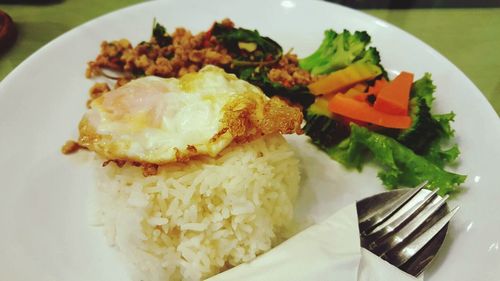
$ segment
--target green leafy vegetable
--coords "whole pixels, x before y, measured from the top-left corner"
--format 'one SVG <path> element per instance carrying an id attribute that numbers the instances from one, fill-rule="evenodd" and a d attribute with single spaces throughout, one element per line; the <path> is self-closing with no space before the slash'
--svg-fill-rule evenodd
<path id="1" fill-rule="evenodd" d="M 161 47 L 164 47 L 169 45 L 172 44 L 172 37 L 168 35 L 168 34 L 165 27 L 155 21 L 153 23 L 153 28 L 152 35 L 155 39 L 157 44 Z"/>
<path id="2" fill-rule="evenodd" d="M 215 23 L 211 30 L 211 34 L 216 37 L 217 41 L 221 43 L 230 52 L 232 59 L 233 67 L 250 66 L 260 66 L 274 63 L 280 59 L 282 55 L 282 47 L 273 40 L 268 37 L 261 36 L 258 31 L 254 30 L 254 31 L 242 28 L 236 28 L 225 25 L 219 23 Z"/>
<path id="3" fill-rule="evenodd" d="M 440 125 L 432 117 L 430 113 L 430 109 L 424 101 L 418 98 L 410 100 L 410 115 L 412 119 L 412 123 L 411 127 L 401 132 L 397 137 L 398 141 L 411 149 L 416 153 L 421 155 L 427 153 L 431 144 L 441 136 Z"/>
<path id="4" fill-rule="evenodd" d="M 306 86 L 297 85 L 292 87 L 286 87 L 279 83 L 271 81 L 268 77 L 269 67 L 276 63 L 282 56 L 282 49 L 280 45 L 271 39 L 260 35 L 258 31 L 254 31 L 242 28 L 236 28 L 219 23 L 215 23 L 210 32 L 229 52 L 233 59 L 230 71 L 234 73 L 241 79 L 248 81 L 261 89 L 268 97 L 279 96 L 284 98 L 292 103 L 301 105 L 304 109 L 310 106 L 314 101 L 314 96 L 311 94 Z"/>
<path id="5" fill-rule="evenodd" d="M 450 148 L 445 150 L 443 150 L 439 142 L 435 142 L 434 144 L 429 147 L 429 149 L 428 153 L 424 155 L 425 158 L 436 165 L 442 168 L 443 167 L 447 164 L 453 162 L 457 159 L 460 154 L 459 150 L 458 145 L 454 145 Z"/>
<path id="6" fill-rule="evenodd" d="M 367 161 L 367 154 L 368 150 L 360 143 L 356 141 L 353 141 L 351 137 L 345 139 L 337 145 L 324 149 L 330 157 L 343 165 L 348 168 L 355 168 L 361 172 L 363 164 Z"/>
<path id="7" fill-rule="evenodd" d="M 423 78 L 415 82 L 411 91 L 410 113 L 413 121 L 411 128 L 401 131 L 392 129 L 388 130 L 377 129 L 378 134 L 366 128 L 351 124 L 350 128 L 344 125 L 345 123 L 328 111 L 328 101 L 320 97 L 306 112 L 306 118 L 307 123 L 304 128 L 305 133 L 311 137 L 313 143 L 328 153 L 330 157 L 347 167 L 361 170 L 362 166 L 373 157 L 382 167 L 382 171 L 378 175 L 385 185 L 390 188 L 394 188 L 402 186 L 415 186 L 424 181 L 429 180 L 429 187 L 440 187 L 440 194 L 452 193 L 458 190 L 458 185 L 465 181 L 465 176 L 452 173 L 443 170 L 444 166 L 457 159 L 460 153 L 457 145 L 447 149 L 442 149 L 442 143 L 452 137 L 454 132 L 450 125 L 454 117 L 453 113 L 434 115 L 430 114 L 430 108 L 434 99 L 433 94 L 435 87 L 432 82 L 430 75 L 426 74 Z"/>
<path id="8" fill-rule="evenodd" d="M 342 122 L 332 118 L 320 114 L 314 113 L 308 110 L 305 116 L 306 124 L 303 128 L 304 132 L 312 139 L 314 144 L 323 149 L 327 149 L 337 144 L 341 141 L 349 136 L 349 128 Z"/>
<path id="9" fill-rule="evenodd" d="M 412 127 L 402 131 L 396 138 L 398 141 L 418 154 L 433 160 L 434 163 L 439 163 L 441 166 L 451 161 L 455 160 L 459 153 L 458 147 L 445 151 L 441 151 L 441 143 L 453 137 L 454 132 L 450 124 L 454 118 L 454 113 L 450 113 L 438 115 L 432 115 L 430 111 L 434 98 L 433 94 L 435 87 L 428 72 L 423 77 L 415 82 L 411 90 L 410 110 L 410 114 L 412 118 Z M 455 156 L 450 158 L 450 153 Z"/>
<path id="10" fill-rule="evenodd" d="M 371 37 L 364 31 L 356 31 L 353 34 L 346 30 L 339 34 L 330 29 L 325 31 L 323 40 L 320 46 L 315 52 L 299 61 L 299 66 L 315 75 L 325 74 L 344 68 L 350 64 L 364 57 L 366 59 L 373 59 L 378 58 L 376 64 L 378 64 L 380 60 L 378 54 L 374 48 L 372 48 L 366 51 L 365 48 L 370 43 Z"/>
<path id="11" fill-rule="evenodd" d="M 289 88 L 285 87 L 279 83 L 270 80 L 267 75 L 268 69 L 264 67 L 256 68 L 250 67 L 241 70 L 237 75 L 240 79 L 245 80 L 260 88 L 266 95 L 270 97 L 275 96 L 279 96 L 284 98 L 288 100 L 292 103 L 301 105 L 303 109 L 307 108 L 314 102 L 315 96 L 310 93 L 307 87 L 297 85 L 293 87 Z"/>
<path id="12" fill-rule="evenodd" d="M 439 194 L 443 195 L 458 191 L 458 185 L 464 182 L 466 176 L 445 171 L 438 165 L 421 156 L 417 155 L 410 149 L 404 146 L 392 138 L 370 131 L 368 129 L 351 124 L 351 136 L 338 145 L 326 151 L 330 156 L 346 166 L 360 169 L 365 158 L 365 154 L 368 150 L 373 155 L 376 161 L 382 165 L 383 169 L 378 175 L 385 185 L 391 188 L 396 188 L 402 186 L 415 186 L 426 180 L 429 181 L 428 188 L 439 188 Z M 452 157 L 456 154 L 456 150 L 453 148 L 446 153 Z"/>
<path id="13" fill-rule="evenodd" d="M 313 104 L 306 109 L 304 118 L 306 122 L 305 126 L 303 128 L 305 134 L 309 136 L 314 144 L 324 150 L 325 150 L 337 144 L 341 141 L 349 136 L 349 127 L 343 122 L 335 118 L 328 108 L 328 100 L 324 98 L 317 98 Z"/>
<path id="14" fill-rule="evenodd" d="M 433 94 L 436 88 L 431 78 L 431 74 L 429 73 L 425 73 L 423 77 L 419 80 L 415 81 L 413 87 L 412 86 L 410 97 L 413 98 L 418 98 L 424 100 L 427 106 L 431 107 L 434 100 Z"/>

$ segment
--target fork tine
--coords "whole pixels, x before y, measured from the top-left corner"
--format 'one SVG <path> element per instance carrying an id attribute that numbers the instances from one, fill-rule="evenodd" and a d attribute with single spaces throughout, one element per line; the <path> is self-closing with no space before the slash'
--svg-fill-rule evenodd
<path id="1" fill-rule="evenodd" d="M 384 222 L 371 231 L 367 236 L 375 236 L 379 238 L 383 237 L 392 232 L 398 229 L 407 221 L 416 215 L 421 209 L 424 206 L 433 198 L 439 189 L 437 188 L 423 198 L 416 202 L 411 205 L 410 206 L 411 200 L 402 208 Z"/>
<path id="2" fill-rule="evenodd" d="M 391 264 L 400 267 L 416 254 L 426 245 L 430 242 L 433 238 L 451 219 L 456 213 L 459 209 L 459 205 L 452 210 L 440 219 L 428 229 L 409 243 L 395 255 L 390 255 L 390 251 L 379 256 L 386 260 L 391 260 Z"/>
<path id="3" fill-rule="evenodd" d="M 392 239 L 378 239 L 370 243 L 369 248 L 375 253 L 381 254 L 386 252 L 395 247 L 405 242 L 408 238 L 417 233 L 417 230 L 425 228 L 429 224 L 429 220 L 439 209 L 445 202 L 449 197 L 447 194 L 444 198 L 439 197 L 435 198 L 435 200 L 426 205 L 422 211 L 405 225 L 391 236 Z"/>
<path id="4" fill-rule="evenodd" d="M 415 188 L 409 192 L 399 198 L 392 203 L 383 208 L 381 208 L 374 213 L 368 217 L 359 222 L 359 226 L 361 231 L 361 234 L 366 236 L 372 230 L 391 216 L 410 200 L 423 188 L 427 185 L 428 181 L 425 181 Z"/>

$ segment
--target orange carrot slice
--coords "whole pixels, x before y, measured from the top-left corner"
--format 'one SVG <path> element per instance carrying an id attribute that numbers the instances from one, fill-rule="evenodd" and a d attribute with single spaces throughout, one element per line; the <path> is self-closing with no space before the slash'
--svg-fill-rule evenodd
<path id="1" fill-rule="evenodd" d="M 359 94 L 353 97 L 353 99 L 354 99 L 361 102 L 367 102 L 367 97 L 369 96 L 365 93 L 360 93 L 362 94 Z"/>
<path id="2" fill-rule="evenodd" d="M 356 89 L 357 88 L 352 87 L 352 88 L 348 90 L 345 94 L 342 94 L 346 97 L 347 97 L 360 101 L 366 101 L 367 94 L 363 92 Z"/>
<path id="3" fill-rule="evenodd" d="M 408 116 L 393 115 L 378 111 L 367 103 L 358 101 L 354 99 L 340 95 L 334 95 L 329 102 L 329 110 L 334 113 L 353 119 L 370 123 L 384 127 L 391 128 L 405 129 L 410 127 L 412 121 L 410 117 Z"/>
<path id="4" fill-rule="evenodd" d="M 376 80 L 374 84 L 368 88 L 368 93 L 377 96 L 381 89 L 388 85 L 388 81 L 384 78 Z"/>
<path id="5" fill-rule="evenodd" d="M 387 85 L 381 89 L 377 96 L 374 106 L 376 110 L 390 114 L 399 115 L 408 115 L 408 107 L 410 91 L 413 81 L 413 74 L 408 72 L 401 72 L 398 76 Z"/>

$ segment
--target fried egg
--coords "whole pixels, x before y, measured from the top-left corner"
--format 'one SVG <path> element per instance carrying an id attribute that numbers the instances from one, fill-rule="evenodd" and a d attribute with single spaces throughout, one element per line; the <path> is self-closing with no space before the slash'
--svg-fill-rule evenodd
<path id="1" fill-rule="evenodd" d="M 249 141 L 265 134 L 280 133 L 301 133 L 302 114 L 300 109 L 292 106 L 277 98 L 268 99 L 260 89 L 215 66 L 206 66 L 197 73 L 191 73 L 179 78 L 162 78 L 150 76 L 134 80 L 93 100 L 79 125 L 79 144 L 107 159 L 131 161 L 143 163 L 158 164 L 186 161 L 197 155 L 205 155 L 214 157 L 230 144 Z"/>

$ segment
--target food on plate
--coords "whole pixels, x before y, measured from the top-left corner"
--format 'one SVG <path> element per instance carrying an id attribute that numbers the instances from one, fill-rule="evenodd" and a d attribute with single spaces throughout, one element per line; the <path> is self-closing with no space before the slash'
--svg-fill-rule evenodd
<path id="1" fill-rule="evenodd" d="M 366 152 L 370 152 L 382 168 L 378 175 L 385 185 L 392 187 L 396 187 L 401 185 L 408 186 L 413 186 L 426 181 L 429 188 L 439 188 L 438 194 L 446 194 L 456 192 L 458 185 L 465 181 L 465 176 L 449 172 L 442 169 L 442 161 L 447 161 L 455 159 L 458 154 L 456 147 L 443 152 L 438 152 L 444 155 L 436 157 L 438 155 L 419 155 L 415 153 L 409 148 L 402 145 L 395 139 L 385 135 L 376 133 L 358 125 L 351 124 L 351 133 L 349 137 L 338 145 L 326 151 L 329 155 L 346 166 L 359 167 L 363 164 Z"/>
<path id="2" fill-rule="evenodd" d="M 312 75 L 324 74 L 328 74 L 346 67 L 356 62 L 369 60 L 376 64 L 379 62 L 378 53 L 374 48 L 369 48 L 367 52 L 365 50 L 371 39 L 367 32 L 363 31 L 356 31 L 353 33 L 345 30 L 340 34 L 330 29 L 324 32 L 324 38 L 318 49 L 313 53 L 307 57 L 300 59 L 299 63 L 300 67 L 311 72 Z M 374 57 L 376 61 L 372 61 Z"/>
<path id="3" fill-rule="evenodd" d="M 414 186 L 426 180 L 442 194 L 456 192 L 466 176 L 444 171 L 444 166 L 458 159 L 458 145 L 443 149 L 443 143 L 450 141 L 454 133 L 450 125 L 455 114 L 431 114 L 435 88 L 429 73 L 415 81 L 413 73 L 403 71 L 391 80 L 382 65 L 379 52 L 370 45 L 370 36 L 364 31 L 338 33 L 328 29 L 319 49 L 301 60 L 291 50 L 285 53 L 278 43 L 256 31 L 237 27 L 229 19 L 214 23 L 208 30 L 194 35 L 183 27 L 170 34 L 160 23 L 154 22 L 151 39 L 134 46 L 126 39 L 102 43 L 100 55 L 89 63 L 86 75 L 90 78 L 108 78 L 107 82 L 98 82 L 91 88 L 88 109 L 80 123 L 78 141 L 66 143 L 62 152 L 71 153 L 83 148 L 95 152 L 103 167 L 98 169 L 99 218 L 112 242 L 139 268 L 140 278 L 148 280 L 199 280 L 254 258 L 285 239 L 285 231 L 293 216 L 293 205 L 299 189 L 299 162 L 281 134 L 305 133 L 315 145 L 344 166 L 360 169 L 372 159 L 380 165 L 379 177 L 387 187 Z"/>
<path id="4" fill-rule="evenodd" d="M 89 64 L 88 76 L 106 75 L 106 69 L 118 71 L 122 74 L 116 81 L 118 86 L 132 78 L 152 74 L 169 77 L 197 70 L 209 62 L 204 59 L 212 51 L 225 59 L 214 63 L 228 71 L 258 87 L 269 97 L 278 96 L 285 99 L 302 110 L 306 122 L 303 128 L 305 134 L 311 137 L 311 141 L 335 160 L 348 167 L 355 167 L 360 170 L 373 154 L 382 169 L 379 176 L 388 188 L 417 185 L 416 180 L 425 177 L 444 194 L 457 191 L 466 176 L 450 173 L 454 177 L 442 177 L 445 166 L 452 163 L 458 158 L 459 150 L 457 144 L 447 148 L 444 144 L 452 141 L 454 132 L 450 126 L 455 114 L 432 114 L 432 104 L 435 87 L 429 73 L 415 81 L 413 73 L 403 71 L 393 79 L 389 77 L 381 63 L 380 55 L 376 48 L 369 46 L 372 38 L 364 31 L 344 31 L 340 33 L 330 29 L 325 31 L 323 40 L 317 50 L 310 55 L 300 59 L 290 51 L 285 53 L 280 45 L 271 38 L 263 36 L 257 31 L 237 27 L 229 20 L 214 23 L 208 30 L 193 36 L 185 29 L 177 29 L 171 36 L 161 24 L 155 23 L 151 40 L 133 47 L 126 41 L 104 42 L 99 56 Z M 393 155 L 408 148 L 407 157 L 399 158 L 391 168 L 396 174 L 389 180 L 385 173 L 388 163 L 381 160 L 373 149 L 358 149 L 349 157 L 340 157 L 345 153 L 332 153 L 350 147 L 345 144 L 355 139 L 352 133 L 354 126 L 361 126 L 390 143 L 387 147 Z M 155 70 L 162 65 L 167 65 L 171 72 L 161 73 Z M 426 165 L 432 167 L 433 173 L 424 172 L 419 168 Z M 192 59 L 199 53 L 202 60 Z"/>
<path id="5" fill-rule="evenodd" d="M 80 136 L 78 142 L 82 146 L 108 159 L 161 165 L 171 162 L 184 162 L 195 156 L 204 155 L 214 157 L 233 142 L 238 143 L 248 142 L 261 136 L 276 133 L 301 133 L 302 114 L 299 109 L 290 106 L 282 100 L 277 98 L 268 99 L 260 89 L 214 66 L 206 66 L 197 73 L 187 74 L 180 78 L 161 78 L 154 76 L 143 77 L 132 81 L 93 100 L 79 125 Z"/>
<path id="6" fill-rule="evenodd" d="M 277 97 L 267 98 L 260 89 L 212 64 L 194 73 L 187 74 L 178 79 L 149 76 L 135 79 L 113 90 L 108 89 L 92 99 L 79 125 L 79 137 L 77 142 L 67 142 L 64 149 L 71 152 L 80 146 L 96 153 L 97 175 L 97 223 L 102 224 L 109 239 L 135 266 L 133 271 L 139 280 L 201 280 L 244 262 L 248 262 L 284 240 L 293 216 L 293 207 L 299 188 L 300 175 L 298 159 L 281 134 L 301 133 L 302 111 Z"/>
<path id="7" fill-rule="evenodd" d="M 406 72 L 402 72 L 390 82 L 380 88 L 378 92 L 374 93 L 376 100 L 373 105 L 374 109 L 383 112 L 390 114 L 397 115 L 408 115 L 408 109 L 409 97 L 411 88 L 413 81 L 413 74 Z"/>
<path id="8" fill-rule="evenodd" d="M 337 94 L 329 100 L 328 109 L 333 113 L 355 120 L 365 122 L 369 122 L 373 124 L 389 128 L 397 128 L 402 129 L 409 128 L 411 124 L 411 118 L 408 116 L 402 116 L 384 113 L 378 110 L 373 106 L 366 102 L 357 100 L 341 94 Z"/>
<path id="9" fill-rule="evenodd" d="M 425 74 L 421 79 L 414 81 L 414 74 L 404 71 L 391 80 L 382 66 L 377 50 L 368 46 L 370 39 L 368 34 L 343 32 L 340 36 L 328 30 L 320 47 L 311 55 L 299 61 L 299 65 L 325 75 L 308 85 L 309 90 L 316 96 L 314 103 L 305 109 L 305 133 L 311 137 L 312 141 L 332 158 L 346 166 L 361 169 L 363 165 L 373 159 L 382 167 L 378 176 L 388 188 L 417 185 L 425 180 L 429 181 L 428 188 L 438 188 L 441 195 L 458 191 L 459 185 L 465 181 L 466 176 L 444 171 L 444 166 L 455 161 L 460 156 L 457 144 L 447 148 L 444 144 L 452 140 L 454 132 L 450 124 L 454 118 L 454 113 L 432 115 L 431 111 L 435 87 L 429 74 Z"/>
<path id="10" fill-rule="evenodd" d="M 289 145 L 280 134 L 275 133 L 241 144 L 232 143 L 216 157 L 202 156 L 183 163 L 172 163 L 159 166 L 156 174 L 145 177 L 141 168 L 129 163 L 122 165 L 110 164 L 97 170 L 98 187 L 97 198 L 98 215 L 96 223 L 103 226 L 108 239 L 133 265 L 134 280 L 162 281 L 169 280 L 201 280 L 242 263 L 250 261 L 285 239 L 294 213 L 293 209 L 300 182 L 299 162 Z"/>
<path id="11" fill-rule="evenodd" d="M 170 35 L 163 26 L 155 22 L 150 41 L 143 41 L 134 47 L 128 40 L 124 39 L 108 42 L 102 42 L 100 54 L 93 61 L 89 62 L 86 74 L 87 78 L 104 77 L 115 78 L 115 87 L 120 86 L 133 79 L 148 75 L 153 75 L 163 77 L 180 77 L 187 73 L 194 72 L 209 64 L 218 66 L 259 87 L 269 96 L 277 95 L 286 97 L 288 100 L 308 106 L 314 101 L 314 97 L 309 93 L 306 86 L 315 79 L 309 72 L 298 67 L 298 56 L 290 52 L 283 54 L 281 46 L 269 38 L 260 36 L 259 32 L 235 27 L 232 21 L 225 19 L 219 23 L 215 23 L 207 30 L 194 35 L 184 28 L 177 28 Z M 106 92 L 108 87 L 101 84 L 92 90 L 91 98 L 98 96 L 101 92 Z M 108 71 L 118 71 L 120 75 L 116 75 Z"/>
<path id="12" fill-rule="evenodd" d="M 369 63 L 355 63 L 332 73 L 324 77 L 309 85 L 309 89 L 314 95 L 335 94 L 359 83 L 373 79 L 382 74 L 382 69 L 376 65 Z"/>
<path id="13" fill-rule="evenodd" d="M 205 33 L 201 33 L 194 35 L 189 31 L 183 28 L 178 28 L 171 35 L 167 33 L 164 27 L 159 24 L 155 23 L 150 42 L 141 42 L 135 47 L 126 39 L 122 39 L 110 42 L 105 41 L 101 43 L 101 48 L 100 53 L 94 61 L 89 62 L 86 74 L 88 78 L 99 76 L 103 74 L 103 69 L 121 71 L 127 74 L 118 80 L 118 86 L 134 78 L 147 75 L 153 75 L 163 77 L 179 77 L 187 73 L 199 71 L 204 65 L 209 64 L 222 67 L 230 64 L 232 60 L 227 51 L 222 45 L 214 43 L 214 38 Z"/>
<path id="14" fill-rule="evenodd" d="M 449 142 L 454 137 L 454 132 L 450 125 L 454 117 L 454 113 L 442 114 L 432 114 L 430 110 L 434 98 L 433 93 L 435 89 L 429 73 L 420 79 L 412 83 L 407 80 L 404 88 L 408 97 L 408 114 L 398 105 L 405 104 L 402 100 L 394 101 L 391 107 L 387 104 L 376 107 L 378 97 L 387 87 L 392 88 L 391 82 L 376 82 L 364 92 L 349 96 L 342 93 L 338 93 L 330 97 L 321 96 L 317 98 L 314 104 L 306 110 L 306 125 L 303 129 L 316 145 L 326 152 L 329 156 L 346 166 L 361 170 L 362 166 L 370 160 L 370 154 L 382 168 L 378 176 L 388 188 L 396 188 L 402 186 L 415 186 L 425 180 L 429 181 L 428 188 L 438 188 L 441 195 L 459 191 L 459 185 L 465 181 L 465 176 L 445 171 L 444 166 L 455 161 L 459 155 L 459 150 L 456 144 L 449 147 L 443 147 L 443 143 Z M 399 110 L 398 114 L 394 114 L 395 110 Z"/>

